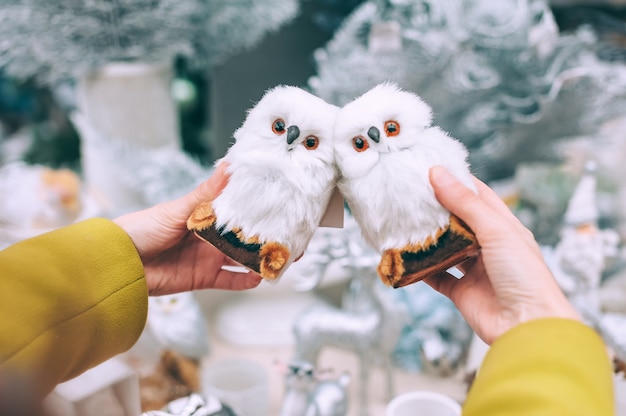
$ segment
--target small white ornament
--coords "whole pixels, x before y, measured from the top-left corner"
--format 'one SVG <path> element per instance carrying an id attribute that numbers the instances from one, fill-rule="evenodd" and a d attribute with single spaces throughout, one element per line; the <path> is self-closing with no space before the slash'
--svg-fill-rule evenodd
<path id="1" fill-rule="evenodd" d="M 147 324 L 154 336 L 164 349 L 171 349 L 188 358 L 199 360 L 209 354 L 209 339 L 207 322 L 199 304 L 192 292 L 183 292 L 181 293 L 150 297 Z"/>
<path id="2" fill-rule="evenodd" d="M 294 360 L 288 366 L 286 370 L 286 385 L 285 394 L 279 416 L 347 416 L 349 401 L 347 388 L 350 381 L 350 375 L 345 373 L 334 379 L 325 376 L 314 368 L 312 364 L 306 361 Z"/>
<path id="3" fill-rule="evenodd" d="M 338 185 L 362 231 L 363 238 L 383 255 L 377 269 L 384 284 L 399 287 L 423 279 L 426 275 L 448 269 L 476 252 L 478 247 L 472 232 L 438 202 L 429 181 L 429 169 L 435 165 L 442 165 L 470 189 L 475 189 L 467 161 L 467 151 L 463 144 L 432 124 L 431 108 L 417 95 L 400 89 L 395 84 L 385 83 L 377 86 L 343 107 L 337 116 L 334 138 L 336 159 L 340 172 Z"/>
<path id="4" fill-rule="evenodd" d="M 560 234 L 560 240 L 554 248 L 555 276 L 562 289 L 577 306 L 583 303 L 588 307 L 596 310 L 600 309 L 599 289 L 603 273 L 606 268 L 608 260 L 618 256 L 618 248 L 620 241 L 619 234 L 613 229 L 599 229 L 598 224 L 599 215 L 597 206 L 596 181 L 596 163 L 590 160 L 585 166 L 585 170 L 568 204 L 564 217 L 564 224 Z"/>
<path id="5" fill-rule="evenodd" d="M 218 163 L 228 162 L 227 170 L 230 175 L 228 185 L 214 201 L 200 204 L 188 220 L 188 228 L 235 260 L 270 280 L 278 279 L 290 264 L 302 255 L 319 224 L 331 196 L 336 177 L 332 141 L 332 129 L 338 108 L 297 87 L 279 86 L 268 91 L 250 111 L 242 126 L 234 132 L 235 143 Z"/>
<path id="6" fill-rule="evenodd" d="M 0 202 L 0 219 L 5 222 L 24 229 L 39 229 L 43 231 L 71 224 L 77 219 L 83 207 L 82 192 L 82 183 L 77 173 L 67 169 L 53 169 L 40 165 L 29 165 L 19 162 L 15 162 L 0 168 L 0 195 L 6 196 Z"/>

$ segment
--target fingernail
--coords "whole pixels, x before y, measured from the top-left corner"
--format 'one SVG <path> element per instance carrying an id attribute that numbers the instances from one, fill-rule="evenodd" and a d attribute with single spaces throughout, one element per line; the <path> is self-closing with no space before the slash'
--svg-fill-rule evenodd
<path id="1" fill-rule="evenodd" d="M 442 166 L 433 166 L 430 170 L 430 176 L 432 181 L 436 183 L 440 186 L 444 186 L 451 185 L 457 182 L 456 178 L 451 174 L 450 174 L 448 170 Z"/>
<path id="2" fill-rule="evenodd" d="M 254 288 L 258 286 L 261 283 L 262 279 L 261 277 L 255 274 L 250 274 L 252 275 L 248 276 L 247 285 L 248 288 Z"/>
<path id="3" fill-rule="evenodd" d="M 227 167 L 228 167 L 227 162 L 221 162 L 215 167 L 214 174 L 218 174 L 221 176 L 228 176 Z"/>

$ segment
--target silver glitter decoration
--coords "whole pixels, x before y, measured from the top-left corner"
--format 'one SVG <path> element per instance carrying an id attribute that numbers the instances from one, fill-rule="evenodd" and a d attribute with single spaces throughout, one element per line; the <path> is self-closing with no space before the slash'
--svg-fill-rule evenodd
<path id="1" fill-rule="evenodd" d="M 389 291 L 381 286 L 375 267 L 365 260 L 361 266 L 355 258 L 355 264 L 346 263 L 353 276 L 350 286 L 358 285 L 358 300 L 343 307 L 338 307 L 328 304 L 318 304 L 306 310 L 294 321 L 295 359 L 316 363 L 321 349 L 326 346 L 341 348 L 354 352 L 359 358 L 359 391 L 360 415 L 368 415 L 367 392 L 370 369 L 373 365 L 382 364 L 387 374 L 387 395 L 390 399 L 394 394 L 391 354 L 406 323 L 404 305 L 393 302 L 389 297 Z"/>

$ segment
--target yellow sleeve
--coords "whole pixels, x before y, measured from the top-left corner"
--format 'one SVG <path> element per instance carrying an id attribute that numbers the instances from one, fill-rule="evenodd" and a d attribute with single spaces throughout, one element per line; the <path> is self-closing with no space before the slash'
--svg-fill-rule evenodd
<path id="1" fill-rule="evenodd" d="M 17 243 L 0 252 L 0 371 L 34 373 L 45 394 L 60 382 L 72 378 L 113 356 L 130 348 L 140 336 L 146 321 L 148 296 L 143 267 L 132 241 L 124 231 L 111 221 L 104 219 L 91 219 Z"/>
<path id="2" fill-rule="evenodd" d="M 531 321 L 514 328 L 496 340 L 486 356 L 468 395 L 463 411 L 463 416 L 515 416 L 519 415 L 548 416 L 559 415 L 578 416 L 615 416 L 612 368 L 604 343 L 594 330 L 574 320 L 550 318 Z"/>

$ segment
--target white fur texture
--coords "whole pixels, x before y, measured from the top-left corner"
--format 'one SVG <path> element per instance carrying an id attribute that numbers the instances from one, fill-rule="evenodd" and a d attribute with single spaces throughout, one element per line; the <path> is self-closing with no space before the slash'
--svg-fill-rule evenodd
<path id="1" fill-rule="evenodd" d="M 209 337 L 207 323 L 200 305 L 191 291 L 155 297 L 149 297 L 149 303 L 147 324 L 154 336 L 164 349 L 172 349 L 189 358 L 201 359 L 209 353 Z"/>
<path id="2" fill-rule="evenodd" d="M 372 246 L 380 251 L 391 248 L 401 248 L 408 244 L 420 244 L 448 224 L 450 214 L 437 200 L 429 180 L 429 168 L 435 165 L 442 165 L 467 186 L 475 190 L 467 161 L 467 151 L 464 145 L 432 124 L 432 109 L 415 94 L 399 89 L 395 84 L 385 83 L 377 86 L 343 107 L 337 117 L 334 136 L 336 161 L 340 171 L 338 185 L 362 231 L 364 239 Z M 398 122 L 400 127 L 398 136 L 386 137 L 384 123 L 391 120 Z M 358 153 L 353 147 L 353 139 L 356 135 L 368 140 L 369 149 Z M 380 140 L 377 144 L 367 134 L 370 127 L 376 127 L 380 132 Z"/>
<path id="3" fill-rule="evenodd" d="M 269 90 L 251 110 L 241 127 L 234 132 L 235 141 L 222 160 L 228 162 L 229 184 L 213 202 L 218 227 L 225 225 L 226 229 L 240 228 L 246 237 L 258 236 L 261 242 L 271 241 L 280 243 L 290 248 L 290 262 L 303 253 L 320 221 L 330 197 L 337 176 L 333 158 L 332 136 L 334 121 L 338 108 L 297 87 L 281 86 Z M 293 125 L 298 126 L 301 135 L 291 144 L 287 143 L 286 134 L 278 135 L 272 131 L 273 122 L 279 118 L 285 121 L 286 128 Z M 303 143 L 311 134 L 320 140 L 316 150 L 308 150 Z"/>

